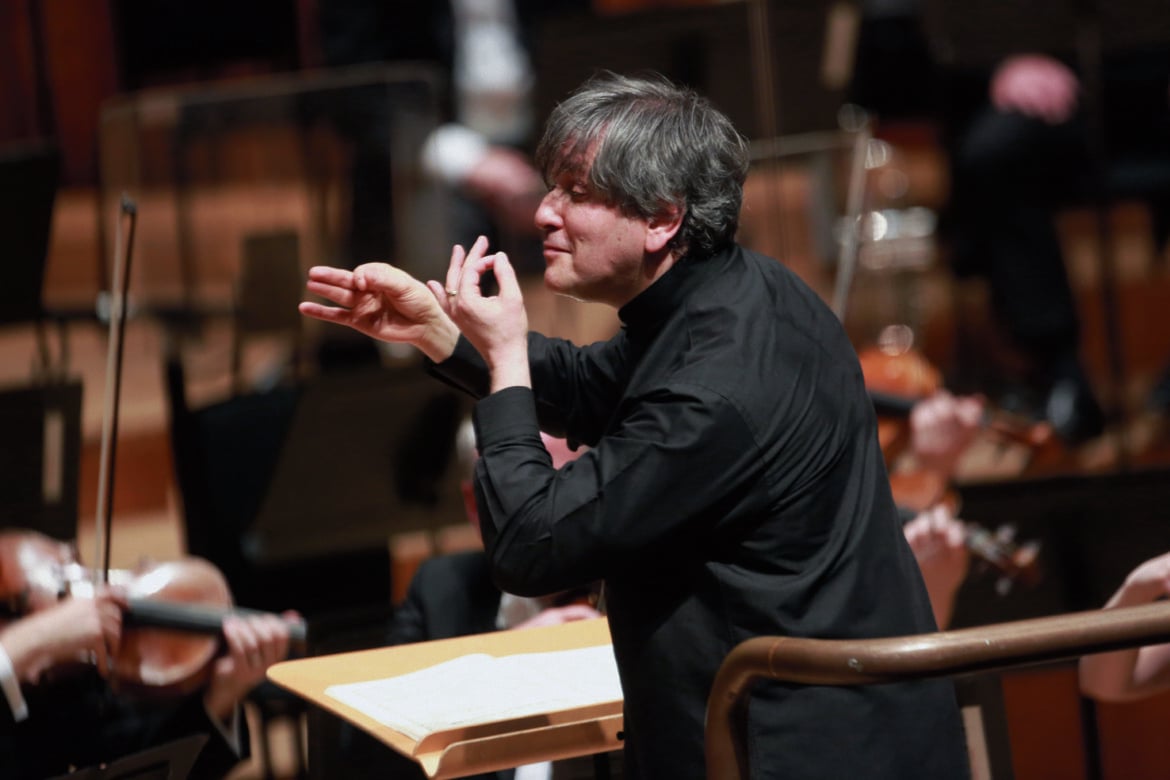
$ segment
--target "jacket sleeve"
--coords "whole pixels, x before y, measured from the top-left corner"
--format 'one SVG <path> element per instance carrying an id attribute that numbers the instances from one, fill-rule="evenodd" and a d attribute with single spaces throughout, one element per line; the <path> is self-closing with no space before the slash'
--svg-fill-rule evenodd
<path id="1" fill-rule="evenodd" d="M 628 379 L 627 366 L 628 343 L 622 333 L 608 341 L 580 347 L 562 339 L 549 338 L 537 333 L 529 333 L 528 350 L 537 422 L 541 429 L 555 436 L 566 438 L 574 448 L 582 443 L 593 447 L 599 439 Z M 490 386 L 490 376 L 485 362 L 468 340 L 460 337 L 453 355 L 439 365 L 426 360 L 427 372 L 450 386 L 479 399 L 487 397 Z"/>
<path id="2" fill-rule="evenodd" d="M 587 452 L 558 470 L 554 469 L 537 430 L 532 394 L 523 388 L 508 388 L 478 402 L 474 415 L 481 455 L 476 465 L 476 488 L 483 536 L 497 586 L 522 597 L 545 594 L 671 560 L 673 551 L 710 543 L 717 529 L 706 527 L 704 518 L 724 516 L 722 503 L 735 497 L 744 513 L 765 494 L 748 488 L 759 480 L 762 466 L 754 436 L 734 406 L 714 393 L 696 385 L 655 390 L 653 396 L 633 400 L 621 423 Z"/>

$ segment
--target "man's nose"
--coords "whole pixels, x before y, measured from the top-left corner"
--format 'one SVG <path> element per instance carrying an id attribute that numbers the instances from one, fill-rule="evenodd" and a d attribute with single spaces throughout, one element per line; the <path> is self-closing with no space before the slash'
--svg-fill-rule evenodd
<path id="1" fill-rule="evenodd" d="M 557 228 L 560 223 L 560 216 L 558 207 L 559 201 L 557 194 L 557 190 L 553 189 L 546 193 L 535 212 L 534 219 L 536 227 L 542 231 L 549 231 Z"/>

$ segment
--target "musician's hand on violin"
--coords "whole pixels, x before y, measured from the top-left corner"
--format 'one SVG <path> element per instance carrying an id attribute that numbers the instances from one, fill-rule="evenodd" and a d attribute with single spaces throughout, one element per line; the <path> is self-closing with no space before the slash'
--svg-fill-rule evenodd
<path id="1" fill-rule="evenodd" d="M 237 704 L 254 688 L 264 680 L 268 667 L 288 657 L 290 637 L 289 622 L 300 619 L 296 612 L 287 612 L 282 615 L 262 614 L 244 616 L 230 615 L 224 618 L 223 631 L 227 652 L 214 662 L 205 700 L 209 712 L 225 722 L 229 718 Z"/>
<path id="2" fill-rule="evenodd" d="M 921 468 L 948 476 L 952 474 L 961 456 L 974 440 L 982 425 L 985 406 L 985 400 L 977 396 L 955 396 L 944 390 L 940 390 L 915 404 L 910 416 L 911 434 L 911 448 L 917 462 Z"/>
<path id="3" fill-rule="evenodd" d="M 970 563 L 970 557 L 965 538 L 965 528 L 945 504 L 940 504 L 920 513 L 902 529 L 920 567 L 938 626 L 943 629 L 949 622 L 955 595 L 966 577 Z"/>
<path id="4" fill-rule="evenodd" d="M 371 337 L 384 341 L 414 345 L 437 363 L 445 359 L 453 352 L 459 333 L 458 329 L 436 299 L 437 295 L 405 271 L 385 263 L 366 263 L 352 270 L 317 265 L 309 270 L 307 290 L 335 304 L 331 306 L 311 301 L 300 302 L 299 311 L 306 316 L 324 321 L 345 325 Z"/>
<path id="5" fill-rule="evenodd" d="M 103 676 L 108 676 L 111 658 L 119 650 L 122 627 L 122 611 L 127 603 L 121 591 L 103 586 L 90 598 L 69 598 L 47 608 L 29 614 L 12 623 L 0 633 L 0 643 L 8 654 L 19 679 L 35 684 L 47 670 L 68 663 L 94 663 Z"/>

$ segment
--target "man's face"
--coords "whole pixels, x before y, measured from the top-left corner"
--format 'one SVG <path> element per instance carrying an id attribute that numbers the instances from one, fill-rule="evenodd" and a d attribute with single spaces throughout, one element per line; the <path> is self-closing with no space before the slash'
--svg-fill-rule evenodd
<path id="1" fill-rule="evenodd" d="M 543 236 L 543 253 L 546 264 L 545 285 L 553 292 L 588 301 L 603 302 L 620 308 L 645 287 L 645 260 L 647 248 L 648 222 L 641 218 L 626 216 L 617 207 L 607 203 L 588 184 L 586 174 L 591 157 L 579 165 L 558 175 L 536 212 L 535 221 Z"/>

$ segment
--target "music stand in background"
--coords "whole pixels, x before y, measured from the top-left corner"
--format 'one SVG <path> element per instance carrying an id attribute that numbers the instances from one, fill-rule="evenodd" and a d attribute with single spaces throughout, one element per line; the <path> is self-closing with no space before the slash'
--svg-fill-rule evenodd
<path id="1" fill-rule="evenodd" d="M 200 752 L 209 738 L 205 735 L 192 735 L 132 754 L 104 766 L 84 768 L 49 780 L 186 780 Z"/>
<path id="2" fill-rule="evenodd" d="M 187 405 L 182 363 L 173 355 L 167 366 L 175 465 L 183 504 L 189 552 L 210 559 L 224 571 L 239 604 L 276 611 L 295 607 L 315 627 L 317 619 L 359 624 L 382 620 L 391 603 L 389 538 L 398 532 L 423 530 L 464 522 L 453 455 L 455 432 L 467 405 L 462 397 L 426 376 L 418 367 L 342 369 L 297 383 L 239 395 L 194 409 Z"/>
<path id="3" fill-rule="evenodd" d="M 0 525 L 31 528 L 58 539 L 74 539 L 77 532 L 81 437 L 82 383 L 78 380 L 67 382 L 24 385 L 0 389 L 0 428 L 5 439 L 0 451 Z"/>
<path id="4" fill-rule="evenodd" d="M 0 284 L 0 325 L 35 325 L 38 350 L 38 372 L 49 374 L 51 361 L 44 325 L 46 317 L 42 298 L 53 210 L 58 184 L 60 157 L 57 147 L 44 141 L 10 146 L 0 149 L 0 234 L 5 236 L 4 284 Z M 66 354 L 62 335 L 62 364 Z"/>

